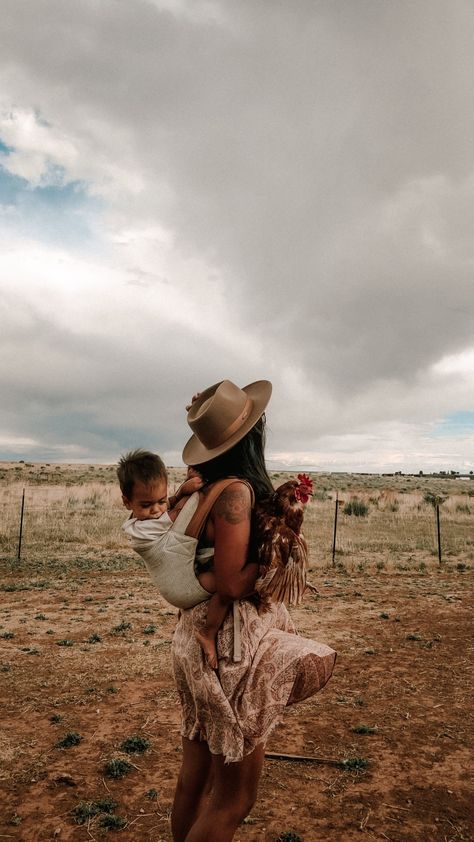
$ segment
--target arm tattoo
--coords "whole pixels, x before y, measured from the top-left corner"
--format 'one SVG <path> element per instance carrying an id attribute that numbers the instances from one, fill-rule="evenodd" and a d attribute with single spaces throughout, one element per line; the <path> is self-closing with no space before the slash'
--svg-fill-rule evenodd
<path id="1" fill-rule="evenodd" d="M 248 491 L 240 489 L 225 489 L 216 502 L 216 514 L 231 524 L 237 524 L 244 521 L 250 521 L 251 509 Z"/>

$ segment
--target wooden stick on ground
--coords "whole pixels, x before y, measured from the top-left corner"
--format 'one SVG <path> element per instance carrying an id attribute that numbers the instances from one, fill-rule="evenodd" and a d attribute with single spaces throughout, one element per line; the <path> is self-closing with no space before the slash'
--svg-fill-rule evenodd
<path id="1" fill-rule="evenodd" d="M 265 752 L 265 757 L 269 759 L 273 759 L 286 760 L 300 762 L 310 762 L 320 764 L 325 764 L 337 766 L 341 766 L 341 761 L 335 759 L 301 755 L 270 752 Z"/>

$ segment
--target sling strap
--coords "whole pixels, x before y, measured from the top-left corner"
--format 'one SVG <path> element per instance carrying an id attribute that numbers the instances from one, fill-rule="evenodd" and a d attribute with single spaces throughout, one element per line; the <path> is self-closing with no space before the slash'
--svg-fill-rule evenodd
<path id="1" fill-rule="evenodd" d="M 251 495 L 251 507 L 253 508 L 255 500 L 255 496 L 252 486 L 248 482 L 237 477 L 232 477 L 216 481 L 209 485 L 199 492 L 199 500 L 193 514 L 189 521 L 185 530 L 185 534 L 190 537 L 199 538 L 204 528 L 212 507 L 221 494 L 228 486 L 237 481 L 242 482 L 249 488 Z M 233 657 L 234 662 L 241 662 L 241 632 L 240 623 L 239 600 L 234 600 L 232 608 L 233 614 L 233 628 L 234 634 Z"/>
<path id="2" fill-rule="evenodd" d="M 190 537 L 199 538 L 202 532 L 213 505 L 225 489 L 230 485 L 236 482 L 242 482 L 249 488 L 251 495 L 251 505 L 253 509 L 255 496 L 252 486 L 248 482 L 237 477 L 232 477 L 216 481 L 206 486 L 203 490 L 199 491 L 199 502 L 193 515 L 185 530 L 185 534 Z"/>

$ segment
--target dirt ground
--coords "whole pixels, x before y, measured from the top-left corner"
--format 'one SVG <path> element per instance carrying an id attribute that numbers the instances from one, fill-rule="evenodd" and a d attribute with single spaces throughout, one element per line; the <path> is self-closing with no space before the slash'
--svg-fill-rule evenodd
<path id="1" fill-rule="evenodd" d="M 289 710 L 268 744 L 268 751 L 317 757 L 321 762 L 270 759 L 266 762 L 257 803 L 235 837 L 238 842 L 253 842 L 384 839 L 394 842 L 473 840 L 472 787 L 468 773 L 472 763 L 472 676 L 468 669 L 473 637 L 471 571 L 447 562 L 440 570 L 410 571 L 346 572 L 342 566 L 311 575 L 320 596 L 308 596 L 303 606 L 292 612 L 300 634 L 327 642 L 339 652 L 332 681 L 315 697 Z M 102 840 L 115 833 L 123 840 L 171 840 L 168 817 L 180 759 L 179 712 L 170 666 L 170 645 L 177 614 L 162 601 L 139 567 L 91 572 L 77 567 L 48 579 L 34 578 L 23 565 L 20 573 L 10 569 L 0 577 L 0 679 L 2 706 L 0 745 L 0 838 L 25 842 Z M 108 814 L 101 811 L 78 824 L 75 808 L 111 797 L 125 826 L 117 831 L 101 826 Z M 132 764 L 126 777 L 115 779 L 106 774 L 106 763 L 120 757 Z M 124 739 L 138 735 L 150 742 L 145 752 L 129 755 L 121 748 Z M 79 735 L 79 744 L 61 748 L 56 743 L 71 733 Z"/>

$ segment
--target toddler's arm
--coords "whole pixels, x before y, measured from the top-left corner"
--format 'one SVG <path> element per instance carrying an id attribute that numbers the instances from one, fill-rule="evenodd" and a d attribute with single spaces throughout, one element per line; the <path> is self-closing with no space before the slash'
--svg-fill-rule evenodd
<path id="1" fill-rule="evenodd" d="M 200 476 L 197 475 L 187 479 L 182 483 L 174 494 L 168 498 L 168 504 L 169 510 L 175 509 L 182 498 L 192 495 L 194 492 L 199 490 L 203 485 L 203 481 Z M 178 510 L 184 505 L 183 501 Z"/>

